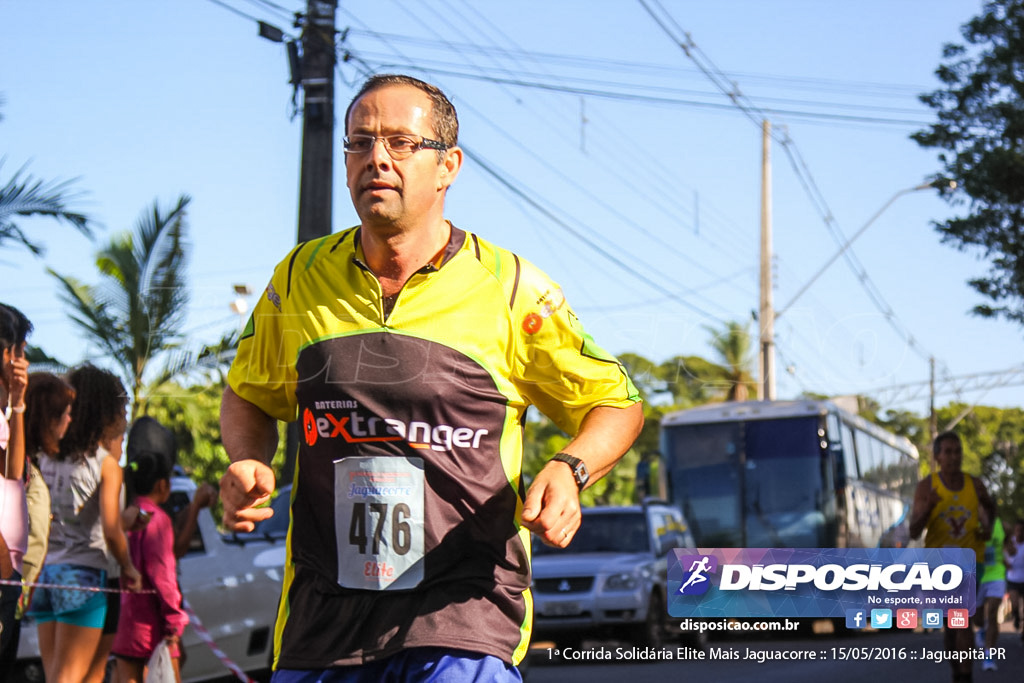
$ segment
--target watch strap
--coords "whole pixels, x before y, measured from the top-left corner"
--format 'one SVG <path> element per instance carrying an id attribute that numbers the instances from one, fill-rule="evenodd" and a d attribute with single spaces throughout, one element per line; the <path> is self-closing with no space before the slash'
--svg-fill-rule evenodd
<path id="1" fill-rule="evenodd" d="M 554 455 L 551 460 L 563 462 L 569 465 L 572 471 L 573 476 L 579 490 L 582 491 L 589 480 L 589 471 L 586 465 L 581 459 L 564 452 L 559 452 Z"/>

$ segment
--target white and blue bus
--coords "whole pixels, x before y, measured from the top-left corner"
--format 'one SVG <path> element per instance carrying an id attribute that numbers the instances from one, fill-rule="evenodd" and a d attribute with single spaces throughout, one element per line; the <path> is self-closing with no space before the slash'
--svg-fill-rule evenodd
<path id="1" fill-rule="evenodd" d="M 827 400 L 722 402 L 666 415 L 661 422 L 661 473 L 670 500 L 681 508 L 691 526 L 699 547 L 902 547 L 909 544 L 908 520 L 918 473 L 918 452 L 908 439 L 894 435 Z"/>

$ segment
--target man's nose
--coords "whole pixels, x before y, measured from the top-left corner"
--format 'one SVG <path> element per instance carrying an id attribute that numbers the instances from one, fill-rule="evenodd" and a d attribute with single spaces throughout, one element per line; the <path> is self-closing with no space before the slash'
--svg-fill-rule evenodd
<path id="1" fill-rule="evenodd" d="M 367 156 L 367 163 L 373 167 L 385 167 L 390 166 L 392 159 L 386 147 L 384 138 L 375 138 L 372 146 Z"/>

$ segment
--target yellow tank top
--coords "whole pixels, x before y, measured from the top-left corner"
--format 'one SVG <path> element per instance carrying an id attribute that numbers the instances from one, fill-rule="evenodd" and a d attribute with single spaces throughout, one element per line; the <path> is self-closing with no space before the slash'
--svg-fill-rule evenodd
<path id="1" fill-rule="evenodd" d="M 972 476 L 964 472 L 964 484 L 961 490 L 954 491 L 946 487 L 938 473 L 932 473 L 931 478 L 932 488 L 938 493 L 940 500 L 932 510 L 928 520 L 924 546 L 931 548 L 954 547 L 969 548 L 975 550 L 978 566 L 983 563 L 985 542 L 979 536 L 980 532 L 978 515 L 979 503 Z"/>

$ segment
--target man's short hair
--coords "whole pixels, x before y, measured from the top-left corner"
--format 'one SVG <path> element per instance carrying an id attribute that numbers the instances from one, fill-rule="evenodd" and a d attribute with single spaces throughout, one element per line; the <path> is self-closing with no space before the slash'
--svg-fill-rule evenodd
<path id="1" fill-rule="evenodd" d="M 347 135 L 349 116 L 352 109 L 357 101 L 368 92 L 388 86 L 405 85 L 414 87 L 425 93 L 432 101 L 431 123 L 435 137 L 449 148 L 458 145 L 458 123 L 457 112 L 448 98 L 438 87 L 413 77 L 401 74 L 378 74 L 367 79 L 351 101 L 345 113 L 345 131 Z M 443 158 L 443 153 L 438 151 L 439 160 Z"/>
<path id="2" fill-rule="evenodd" d="M 961 439 L 957 433 L 953 431 L 945 431 L 936 436 L 933 445 L 933 454 L 937 456 L 940 453 L 941 445 L 944 441 L 954 441 L 957 443 L 962 445 Z"/>

